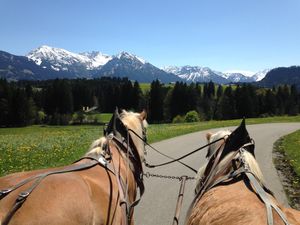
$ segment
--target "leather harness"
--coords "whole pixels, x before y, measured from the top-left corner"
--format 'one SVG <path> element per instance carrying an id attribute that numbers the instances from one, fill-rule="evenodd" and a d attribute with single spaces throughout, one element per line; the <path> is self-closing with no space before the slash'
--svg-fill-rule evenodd
<path id="1" fill-rule="evenodd" d="M 267 193 L 272 194 L 272 192 L 267 188 L 259 183 L 257 178 L 250 170 L 247 163 L 244 158 L 244 152 L 247 151 L 254 155 L 254 142 L 250 138 L 245 128 L 245 124 L 243 119 L 242 124 L 233 132 L 225 139 L 224 137 L 224 142 L 210 158 L 208 163 L 204 172 L 204 176 L 200 182 L 200 190 L 196 194 L 188 211 L 188 215 L 195 206 L 200 200 L 205 193 L 211 189 L 221 184 L 227 183 L 236 179 L 242 179 L 250 184 L 252 188 L 251 191 L 253 191 L 265 205 L 267 213 L 267 219 L 268 225 L 274 225 L 272 208 L 276 211 L 284 223 L 285 225 L 289 225 L 288 221 L 285 215 L 282 211 L 274 202 Z M 216 169 L 221 160 L 230 152 L 234 152 L 225 165 L 222 168 Z M 231 163 L 233 168 L 226 174 L 223 173 L 229 168 Z M 236 160 L 240 161 L 239 167 L 237 167 Z M 238 139 L 243 140 L 238 142 Z M 237 155 L 239 155 L 237 159 L 236 158 Z"/>
<path id="2" fill-rule="evenodd" d="M 107 138 L 108 142 L 113 142 L 117 149 L 122 156 L 121 151 L 130 158 L 126 159 L 132 161 L 133 168 L 130 168 L 134 176 L 139 191 L 140 197 L 131 204 L 127 198 L 127 190 L 125 187 L 125 183 L 120 176 L 119 171 L 113 166 L 109 143 L 106 146 L 105 152 L 108 156 L 108 159 L 104 154 L 97 157 L 87 156 L 80 159 L 75 162 L 76 163 L 84 159 L 89 159 L 88 163 L 80 164 L 73 164 L 58 170 L 54 170 L 36 175 L 28 178 L 20 182 L 14 186 L 0 191 L 0 200 L 4 198 L 11 193 L 29 182 L 33 182 L 31 186 L 25 191 L 19 193 L 14 205 L 2 221 L 2 225 L 8 225 L 11 219 L 16 212 L 22 205 L 35 188 L 39 185 L 44 178 L 51 175 L 79 171 L 88 169 L 98 165 L 102 167 L 116 177 L 120 199 L 120 205 L 123 211 L 122 216 L 123 224 L 127 225 L 131 223 L 132 210 L 139 202 L 144 192 L 143 173 L 142 165 L 139 154 L 126 126 L 122 122 L 117 109 L 105 130 L 104 129 L 104 134 Z M 145 132 L 143 137 L 145 140 Z"/>

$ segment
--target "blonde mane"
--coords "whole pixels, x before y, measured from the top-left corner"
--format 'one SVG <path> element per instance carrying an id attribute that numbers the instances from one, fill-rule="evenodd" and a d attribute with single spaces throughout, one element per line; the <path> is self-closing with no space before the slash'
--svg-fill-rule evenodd
<path id="1" fill-rule="evenodd" d="M 143 132 L 141 124 L 141 114 L 133 112 L 128 112 L 124 109 L 120 115 L 120 117 L 124 125 L 128 128 L 133 130 L 141 137 L 143 136 Z M 91 145 L 88 151 L 85 155 L 86 156 L 96 155 L 97 156 L 104 153 L 104 149 L 108 141 L 106 137 L 100 137 L 100 138 L 94 141 Z M 142 162 L 144 159 L 144 145 L 143 141 L 139 139 L 136 135 L 129 131 L 134 144 L 136 147 L 139 153 Z M 146 128 L 148 126 L 147 122 L 144 118 L 142 121 L 143 125 Z"/>
<path id="2" fill-rule="evenodd" d="M 252 154 L 247 151 L 244 151 L 243 156 L 245 160 L 249 167 L 250 172 L 252 172 L 256 177 L 260 183 L 260 184 L 264 186 L 265 184 L 264 178 L 260 168 L 256 160 Z M 231 134 L 231 131 L 227 130 L 222 130 L 224 131 L 218 131 L 217 133 L 213 134 L 207 134 L 208 143 L 210 143 L 223 137 L 225 137 Z M 206 167 L 208 163 L 206 161 L 205 165 L 200 168 L 195 178 L 196 188 L 195 186 L 195 191 L 197 194 L 201 187 L 201 182 L 200 182 L 203 178 Z M 216 169 L 217 173 L 225 166 L 235 153 L 231 152 L 222 159 L 216 167 Z M 221 140 L 209 146 L 208 152 L 209 150 L 211 154 L 207 154 L 210 156 L 217 150 L 224 141 L 222 140 Z M 230 171 L 231 167 L 231 166 L 226 170 L 225 169 L 224 174 Z M 235 159 L 239 157 L 241 153 L 238 153 L 235 157 Z"/>

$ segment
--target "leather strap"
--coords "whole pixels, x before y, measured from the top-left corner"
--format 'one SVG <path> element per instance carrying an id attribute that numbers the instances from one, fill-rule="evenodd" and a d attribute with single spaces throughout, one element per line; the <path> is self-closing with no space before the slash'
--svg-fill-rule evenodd
<path id="1" fill-rule="evenodd" d="M 30 182 L 31 181 L 35 180 L 33 184 L 26 190 L 20 193 L 19 194 L 12 209 L 7 214 L 2 222 L 2 225 L 7 225 L 12 217 L 19 208 L 20 208 L 27 198 L 43 179 L 50 175 L 58 174 L 77 171 L 88 169 L 97 165 L 99 165 L 107 169 L 114 174 L 116 173 L 110 168 L 109 164 L 103 164 L 97 159 L 90 157 L 85 157 L 81 159 L 87 158 L 93 160 L 88 163 L 82 164 L 74 164 L 66 168 L 60 170 L 56 170 L 40 174 L 29 178 L 25 180 L 10 188 L 0 191 L 0 199 L 2 199 L 13 191 L 26 184 Z"/>
<path id="2" fill-rule="evenodd" d="M 273 225 L 273 217 L 272 208 L 276 211 L 281 218 L 285 224 L 285 225 L 289 225 L 289 223 L 285 215 L 284 214 L 270 198 L 265 191 L 261 186 L 254 175 L 251 172 L 247 171 L 245 173 L 249 180 L 255 190 L 255 191 L 260 198 L 264 203 L 266 207 L 267 213 L 267 217 L 268 225 Z"/>

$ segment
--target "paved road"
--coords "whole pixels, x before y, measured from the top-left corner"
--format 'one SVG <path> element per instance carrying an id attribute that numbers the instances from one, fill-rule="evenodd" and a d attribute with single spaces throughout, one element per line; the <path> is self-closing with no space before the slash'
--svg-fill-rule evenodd
<path id="1" fill-rule="evenodd" d="M 145 185 L 146 191 L 140 203 L 135 210 L 135 224 L 140 225 L 168 225 L 172 224 L 180 183 L 176 180 L 164 180 L 157 178 L 145 178 Z M 272 151 L 273 143 L 279 138 L 284 135 L 300 129 L 300 123 L 282 123 L 278 124 L 247 125 L 247 128 L 250 135 L 255 141 L 256 145 L 256 156 L 269 188 L 274 192 L 277 199 L 281 202 L 287 205 L 287 200 L 285 196 L 275 168 L 272 162 Z M 175 157 L 179 156 L 198 148 L 206 143 L 205 137 L 206 131 L 202 131 L 170 139 L 153 144 L 153 146 L 165 153 Z M 170 175 L 187 175 L 192 176 L 195 174 L 179 164 L 175 163 L 164 167 L 152 169 L 145 169 L 149 172 Z M 180 224 L 183 224 L 187 208 L 192 200 L 194 184 L 192 180 L 186 184 L 183 206 L 180 219 Z M 183 161 L 197 169 L 205 162 L 206 149 L 191 156 Z M 147 160 L 154 164 L 166 161 L 167 160 L 149 149 L 148 150 Z M 212 132 L 221 129 L 211 129 Z M 228 129 L 235 129 L 234 126 Z"/>

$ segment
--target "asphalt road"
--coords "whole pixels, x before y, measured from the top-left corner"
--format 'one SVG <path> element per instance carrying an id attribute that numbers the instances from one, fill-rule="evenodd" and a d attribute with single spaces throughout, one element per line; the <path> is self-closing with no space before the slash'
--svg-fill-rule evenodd
<path id="1" fill-rule="evenodd" d="M 145 193 L 139 205 L 136 207 L 134 215 L 136 225 L 171 225 L 173 220 L 178 193 L 180 184 L 178 180 L 164 179 L 152 177 L 154 178 L 145 178 Z M 275 123 L 273 124 L 247 125 L 247 128 L 250 135 L 255 141 L 256 145 L 255 149 L 256 157 L 261 168 L 267 184 L 270 189 L 275 193 L 276 199 L 287 206 L 287 200 L 275 168 L 272 162 L 272 149 L 275 141 L 282 136 L 300 129 L 300 123 Z M 153 144 L 154 147 L 167 154 L 174 157 L 180 156 L 198 148 L 206 144 L 205 135 L 208 131 L 202 131 L 166 140 Z M 178 176 L 185 175 L 192 176 L 195 174 L 177 163 L 154 169 L 145 168 L 145 172 L 157 173 L 157 174 Z M 194 181 L 187 181 L 186 186 L 179 224 L 183 224 L 185 217 L 186 211 L 193 198 Z M 203 165 L 205 161 L 206 148 L 182 161 L 197 169 Z M 165 162 L 167 159 L 159 155 L 147 147 L 148 151 L 147 159 L 149 163 L 154 164 Z M 224 128 L 208 130 L 213 132 Z M 236 127 L 230 127 L 231 131 Z"/>

